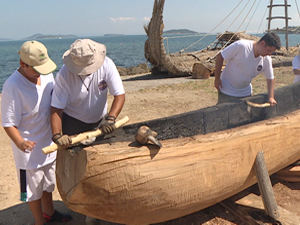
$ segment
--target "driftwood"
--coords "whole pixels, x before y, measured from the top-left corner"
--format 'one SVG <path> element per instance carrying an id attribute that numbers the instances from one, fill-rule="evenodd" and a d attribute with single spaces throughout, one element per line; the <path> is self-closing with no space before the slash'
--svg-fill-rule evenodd
<path id="1" fill-rule="evenodd" d="M 182 138 L 165 140 L 160 141 L 163 147 L 159 148 L 154 145 L 141 146 L 134 142 L 134 137 L 129 141 L 110 143 L 88 147 L 73 156 L 64 150 L 58 150 L 57 163 L 57 185 L 61 196 L 68 208 L 83 214 L 108 221 L 126 224 L 148 224 L 161 222 L 184 216 L 215 204 L 241 191 L 257 182 L 254 169 L 256 154 L 263 149 L 268 173 L 271 175 L 300 159 L 300 141 L 298 137 L 300 109 L 292 113 L 267 120 L 246 125 L 231 129 L 208 134 Z"/>
<path id="2" fill-rule="evenodd" d="M 193 67 L 195 63 L 200 63 L 207 68 L 208 71 L 213 75 L 215 64 L 215 57 L 223 47 L 225 47 L 237 40 L 244 39 L 259 41 L 259 37 L 247 34 L 244 32 L 231 32 L 227 31 L 217 36 L 217 41 L 215 45 L 207 48 L 208 49 L 191 52 L 186 53 L 182 52 L 170 54 L 166 52 L 163 40 L 163 31 L 164 27 L 163 20 L 163 12 L 165 0 L 155 0 L 153 10 L 152 17 L 148 25 L 143 27 L 148 37 L 145 43 L 144 49 L 145 57 L 153 66 L 153 72 L 157 73 L 162 72 L 167 72 L 170 74 L 177 76 L 189 76 L 193 74 Z M 272 56 L 273 60 L 273 67 L 286 66 L 291 66 L 293 57 L 297 54 L 296 47 L 291 47 L 288 53 L 284 46 L 280 50 L 276 50 L 275 54 Z M 201 77 L 202 78 L 207 76 L 195 75 L 195 78 Z"/>

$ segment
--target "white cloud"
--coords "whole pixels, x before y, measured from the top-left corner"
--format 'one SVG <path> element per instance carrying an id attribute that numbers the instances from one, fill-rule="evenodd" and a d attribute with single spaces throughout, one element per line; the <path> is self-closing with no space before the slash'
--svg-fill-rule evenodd
<path id="1" fill-rule="evenodd" d="M 119 17 L 117 18 L 110 18 L 113 22 L 126 21 L 130 21 L 137 20 L 133 17 Z"/>
<path id="2" fill-rule="evenodd" d="M 143 20 L 143 22 L 149 22 L 151 19 L 151 17 L 144 17 Z"/>

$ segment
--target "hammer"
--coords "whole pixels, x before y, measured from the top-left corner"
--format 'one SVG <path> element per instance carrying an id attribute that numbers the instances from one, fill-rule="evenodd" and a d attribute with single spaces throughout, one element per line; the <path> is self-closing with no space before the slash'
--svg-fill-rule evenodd
<path id="1" fill-rule="evenodd" d="M 161 143 L 156 139 L 157 133 L 154 131 L 153 131 L 148 127 L 144 125 L 140 127 L 135 137 L 135 140 L 139 143 L 143 145 L 147 144 L 148 140 L 149 141 L 156 145 L 160 147 L 162 147 Z"/>

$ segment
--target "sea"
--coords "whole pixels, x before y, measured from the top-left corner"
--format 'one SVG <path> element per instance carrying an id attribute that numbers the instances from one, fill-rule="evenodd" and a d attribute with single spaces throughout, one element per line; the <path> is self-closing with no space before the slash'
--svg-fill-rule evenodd
<path id="1" fill-rule="evenodd" d="M 105 45 L 107 49 L 107 56 L 111 58 L 118 67 L 127 67 L 127 68 L 136 66 L 142 63 L 148 63 L 150 68 L 151 66 L 144 57 L 144 46 L 147 39 L 147 35 L 121 35 L 117 36 L 108 36 L 86 37 L 54 39 L 43 39 L 37 40 L 44 44 L 47 47 L 49 56 L 57 65 L 57 70 L 53 72 L 54 77 L 63 64 L 62 56 L 65 51 L 69 49 L 70 45 L 78 38 L 88 38 Z M 209 35 L 205 36 L 202 34 L 197 34 L 193 35 L 165 35 L 164 43 L 167 53 L 172 53 L 180 51 L 187 48 L 187 52 L 202 50 L 211 44 L 216 40 L 217 35 Z M 10 40 L 8 41 L 0 41 L 0 92 L 2 91 L 2 87 L 5 81 L 19 66 L 19 57 L 18 52 L 21 46 L 26 40 Z M 289 34 L 289 46 L 295 46 L 300 43 L 300 34 Z M 285 34 L 279 34 L 283 46 L 285 46 Z M 264 34 L 254 34 L 261 37 Z"/>

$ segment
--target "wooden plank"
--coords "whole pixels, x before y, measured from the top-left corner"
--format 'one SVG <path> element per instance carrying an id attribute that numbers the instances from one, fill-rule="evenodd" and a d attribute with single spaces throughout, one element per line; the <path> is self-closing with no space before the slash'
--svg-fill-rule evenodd
<path id="1" fill-rule="evenodd" d="M 287 167 L 284 169 L 278 172 L 274 175 L 274 177 L 280 180 L 291 182 L 300 182 L 300 165 L 294 165 L 296 166 L 291 166 Z"/>
<path id="2" fill-rule="evenodd" d="M 240 207 L 238 208 L 233 200 L 229 199 L 228 199 L 219 203 L 220 205 L 226 209 L 232 214 L 236 216 L 243 224 L 248 225 L 259 225 L 259 223 L 251 217 L 247 211 Z"/>
<path id="3" fill-rule="evenodd" d="M 264 206 L 261 197 L 258 196 L 252 193 L 250 193 L 250 194 L 236 201 L 235 203 L 239 205 L 250 207 L 258 209 L 264 210 Z M 278 205 L 278 209 L 280 214 L 280 218 L 276 219 L 283 225 L 293 225 L 300 224 L 300 217 L 289 211 L 279 206 Z"/>

